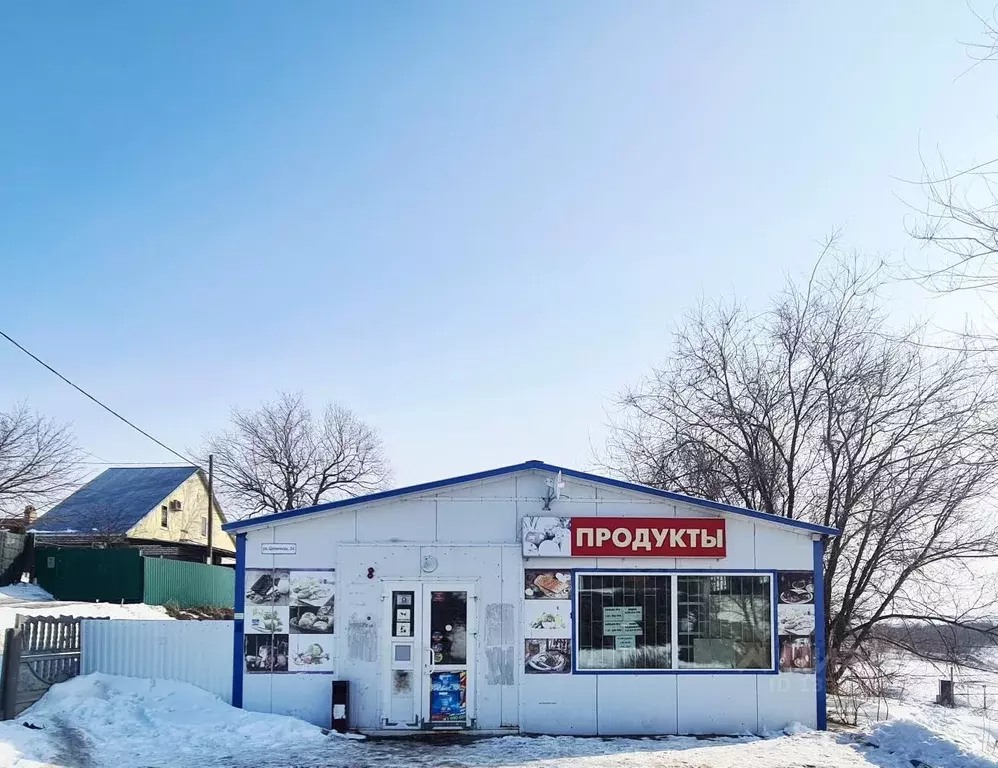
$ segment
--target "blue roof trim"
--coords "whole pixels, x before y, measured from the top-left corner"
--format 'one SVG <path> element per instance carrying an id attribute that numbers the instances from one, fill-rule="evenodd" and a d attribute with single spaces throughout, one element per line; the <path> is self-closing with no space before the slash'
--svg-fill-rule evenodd
<path id="1" fill-rule="evenodd" d="M 224 524 L 222 529 L 227 532 L 235 531 L 337 509 L 435 490 L 445 487 L 492 478 L 526 470 L 539 470 L 555 473 L 560 472 L 565 476 L 710 509 L 714 511 L 762 520 L 774 524 L 822 535 L 838 536 L 840 531 L 834 528 L 781 517 L 767 513 L 685 495 L 625 481 L 618 480 L 531 460 L 523 463 L 406 487 L 340 500 L 310 507 L 287 511 Z"/>

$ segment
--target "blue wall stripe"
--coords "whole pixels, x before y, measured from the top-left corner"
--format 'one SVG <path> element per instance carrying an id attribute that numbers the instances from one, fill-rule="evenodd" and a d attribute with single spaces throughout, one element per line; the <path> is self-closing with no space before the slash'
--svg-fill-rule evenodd
<path id="1" fill-rule="evenodd" d="M 241 708 L 243 704 L 244 620 L 243 615 L 245 608 L 245 593 L 246 533 L 236 535 L 235 593 L 234 598 L 234 621 L 233 644 L 232 697 L 232 706 Z"/>
<path id="2" fill-rule="evenodd" d="M 816 683 L 817 729 L 822 730 L 827 729 L 827 683 L 826 660 L 826 636 L 825 593 L 823 571 L 824 539 L 818 539 L 813 542 L 813 560 L 815 595 L 814 599 L 815 605 L 816 665 L 815 673 Z"/>

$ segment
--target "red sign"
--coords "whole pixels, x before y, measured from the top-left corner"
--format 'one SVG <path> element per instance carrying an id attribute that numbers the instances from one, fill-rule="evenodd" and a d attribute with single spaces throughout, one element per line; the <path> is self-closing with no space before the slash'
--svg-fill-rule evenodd
<path id="1" fill-rule="evenodd" d="M 571 522 L 571 556 L 605 556 L 628 557 L 640 556 L 661 557 L 698 557 L 721 558 L 726 556 L 725 520 L 714 518 L 625 518 L 603 517 L 572 517 Z"/>

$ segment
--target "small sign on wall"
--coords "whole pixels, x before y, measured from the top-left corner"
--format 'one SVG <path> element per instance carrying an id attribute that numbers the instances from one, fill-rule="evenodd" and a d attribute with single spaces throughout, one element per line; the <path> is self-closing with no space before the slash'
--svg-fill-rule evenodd
<path id="1" fill-rule="evenodd" d="M 297 552 L 297 545 L 294 543 L 261 543 L 261 554 L 266 555 L 295 555 Z"/>

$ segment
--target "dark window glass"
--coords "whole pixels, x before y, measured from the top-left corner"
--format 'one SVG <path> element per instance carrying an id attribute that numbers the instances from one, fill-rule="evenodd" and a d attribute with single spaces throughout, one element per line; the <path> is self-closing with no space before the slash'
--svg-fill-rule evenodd
<path id="1" fill-rule="evenodd" d="M 671 629 L 671 577 L 667 575 L 594 574 L 578 576 L 578 656 L 577 665 L 579 669 L 670 669 L 672 664 Z"/>
<path id="2" fill-rule="evenodd" d="M 461 665 L 467 663 L 467 593 L 463 591 L 435 591 L 431 593 L 430 610 L 430 643 L 436 665 Z"/>
<path id="3" fill-rule="evenodd" d="M 678 633 L 679 667 L 705 669 L 772 669 L 772 611 L 771 576 L 678 575 L 676 596 Z"/>

